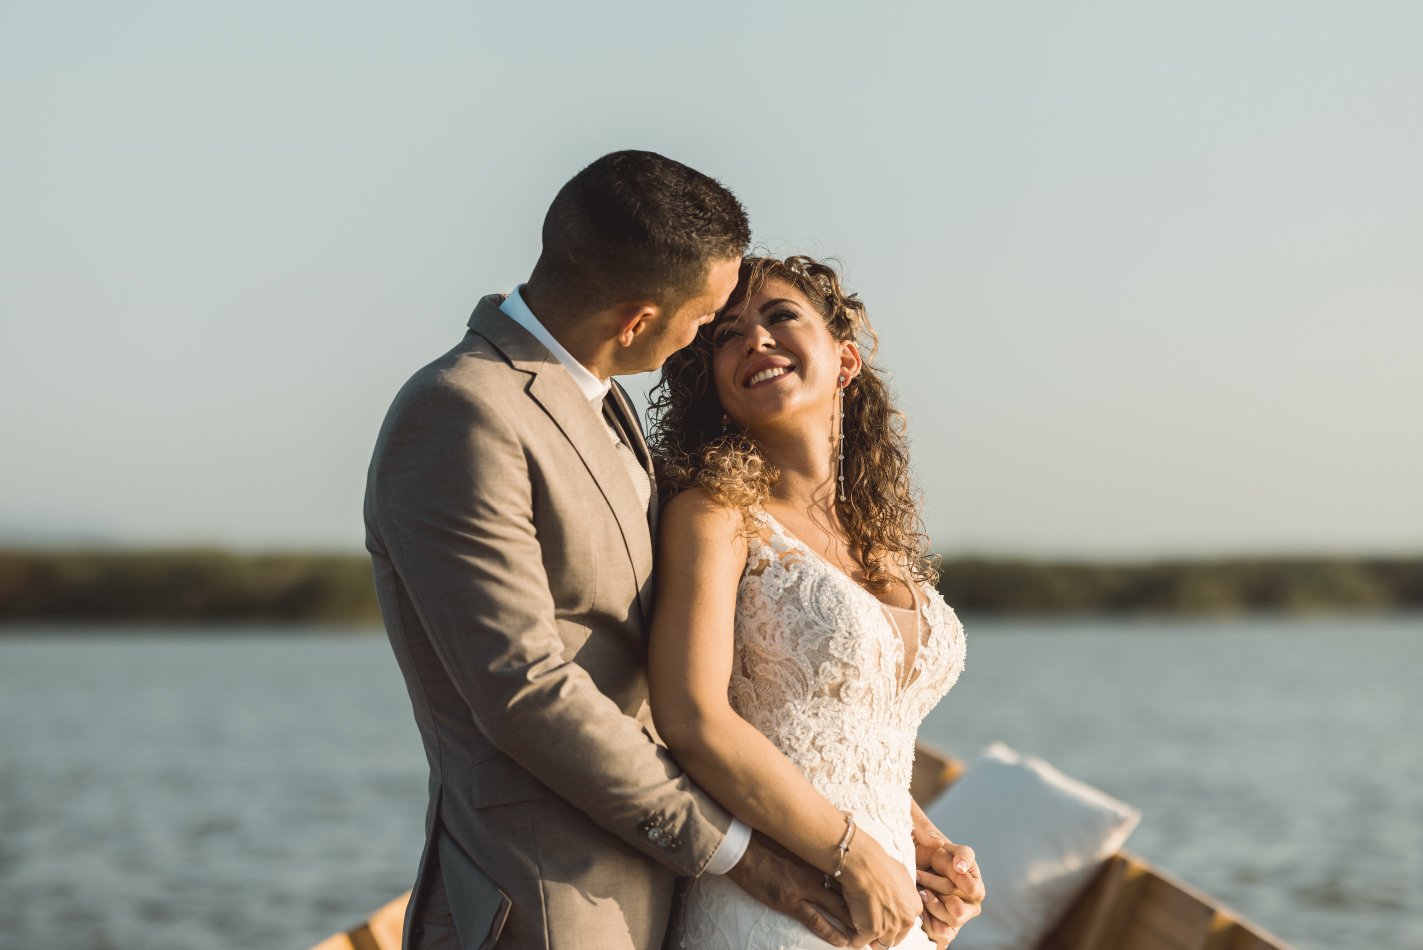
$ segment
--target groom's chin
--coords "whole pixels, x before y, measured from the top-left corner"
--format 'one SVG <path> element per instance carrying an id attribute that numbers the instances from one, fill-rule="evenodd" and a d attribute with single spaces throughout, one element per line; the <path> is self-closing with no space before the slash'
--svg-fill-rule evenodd
<path id="1" fill-rule="evenodd" d="M 675 345 L 676 341 L 666 340 L 664 346 L 642 355 L 641 359 L 635 358 L 630 359 L 629 363 L 636 367 L 626 371 L 630 373 L 647 373 L 660 371 L 665 363 L 672 355 L 691 343 L 695 336 L 680 345 Z"/>

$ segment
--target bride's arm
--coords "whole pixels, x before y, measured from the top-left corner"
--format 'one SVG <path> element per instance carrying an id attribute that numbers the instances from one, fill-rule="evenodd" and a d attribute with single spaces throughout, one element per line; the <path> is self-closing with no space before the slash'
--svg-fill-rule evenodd
<path id="1" fill-rule="evenodd" d="M 733 631 L 737 588 L 747 554 L 747 541 L 741 534 L 741 514 L 713 504 L 704 492 L 693 490 L 672 499 L 662 515 L 656 573 L 657 593 L 649 649 L 650 702 L 658 731 L 685 770 L 716 800 L 751 827 L 768 835 L 824 873 L 834 869 L 837 845 L 846 830 L 845 814 L 830 803 L 766 737 L 732 710 L 727 695 L 733 657 Z"/>
<path id="2" fill-rule="evenodd" d="M 737 588 L 748 555 L 740 513 L 715 504 L 704 490 L 694 489 L 673 498 L 662 515 L 657 560 L 657 599 L 648 654 L 652 710 L 658 731 L 685 770 L 733 815 L 825 873 L 835 870 L 838 845 L 846 830 L 846 819 L 768 739 L 731 709 L 727 694 L 733 659 L 733 635 Z M 923 907 L 904 869 L 867 835 L 856 835 L 840 879 L 857 928 L 863 933 L 884 934 L 913 922 Z"/>

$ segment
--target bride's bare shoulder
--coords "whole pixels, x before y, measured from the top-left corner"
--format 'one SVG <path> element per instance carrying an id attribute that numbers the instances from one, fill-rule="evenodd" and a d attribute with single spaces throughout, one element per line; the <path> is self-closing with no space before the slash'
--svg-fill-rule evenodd
<path id="1" fill-rule="evenodd" d="M 682 491 L 667 501 L 662 510 L 660 521 L 659 544 L 686 542 L 737 543 L 744 549 L 745 545 L 743 512 L 738 508 L 721 503 L 705 488 L 695 486 Z"/>

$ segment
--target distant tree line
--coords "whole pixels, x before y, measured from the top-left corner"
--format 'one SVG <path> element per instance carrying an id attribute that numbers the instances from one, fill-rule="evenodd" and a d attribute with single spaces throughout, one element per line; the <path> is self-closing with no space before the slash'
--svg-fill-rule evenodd
<path id="1" fill-rule="evenodd" d="M 0 622 L 57 620 L 74 621 L 241 622 L 254 621 L 311 622 L 366 622 L 378 619 L 369 559 L 345 555 L 279 554 L 248 555 L 208 550 L 167 550 L 161 551 L 0 552 Z"/>
<path id="2" fill-rule="evenodd" d="M 193 622 L 378 623 L 369 560 L 362 556 L 295 554 L 243 554 L 202 550 L 174 551 L 0 551 L 0 623 L 51 621 L 88 622 Z M 940 587 L 947 600 L 960 610 L 983 614 L 1167 613 L 1188 615 L 1275 612 L 1423 610 L 1423 557 L 1411 558 L 1260 558 L 1111 564 L 968 558 L 944 560 Z"/>
<path id="3" fill-rule="evenodd" d="M 1423 609 L 1423 557 L 1409 558 L 1274 558 L 1187 560 L 1119 564 L 983 559 L 945 560 L 939 587 L 949 603 L 964 610 L 1030 614 L 1096 613 L 1159 613 L 1201 615 L 1262 612 L 1303 613 L 1331 611 L 1410 611 Z"/>

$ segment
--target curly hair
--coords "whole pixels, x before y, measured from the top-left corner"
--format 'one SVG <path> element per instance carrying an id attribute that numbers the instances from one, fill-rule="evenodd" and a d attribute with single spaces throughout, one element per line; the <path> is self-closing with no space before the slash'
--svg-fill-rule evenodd
<path id="1" fill-rule="evenodd" d="M 871 364 L 879 342 L 858 295 L 844 293 L 838 272 L 831 265 L 800 255 L 786 258 L 748 257 L 741 264 L 737 285 L 716 319 L 742 301 L 754 296 L 768 280 L 781 280 L 797 288 L 824 320 L 834 340 L 856 342 L 862 352 L 863 368 L 844 391 L 844 502 L 836 502 L 853 558 L 863 567 L 872 590 L 886 591 L 897 577 L 885 564 L 906 563 L 914 577 L 934 585 L 938 579 L 937 559 L 928 554 L 928 544 L 920 516 L 919 497 L 910 476 L 904 415 L 897 409 L 881 374 Z M 741 510 L 750 534 L 749 509 L 765 501 L 780 474 L 763 456 L 755 438 L 739 430 L 723 431 L 723 410 L 712 379 L 713 350 L 710 334 L 699 333 L 692 344 L 670 356 L 652 393 L 649 443 L 657 461 L 661 501 L 695 485 L 707 490 L 718 503 Z"/>

